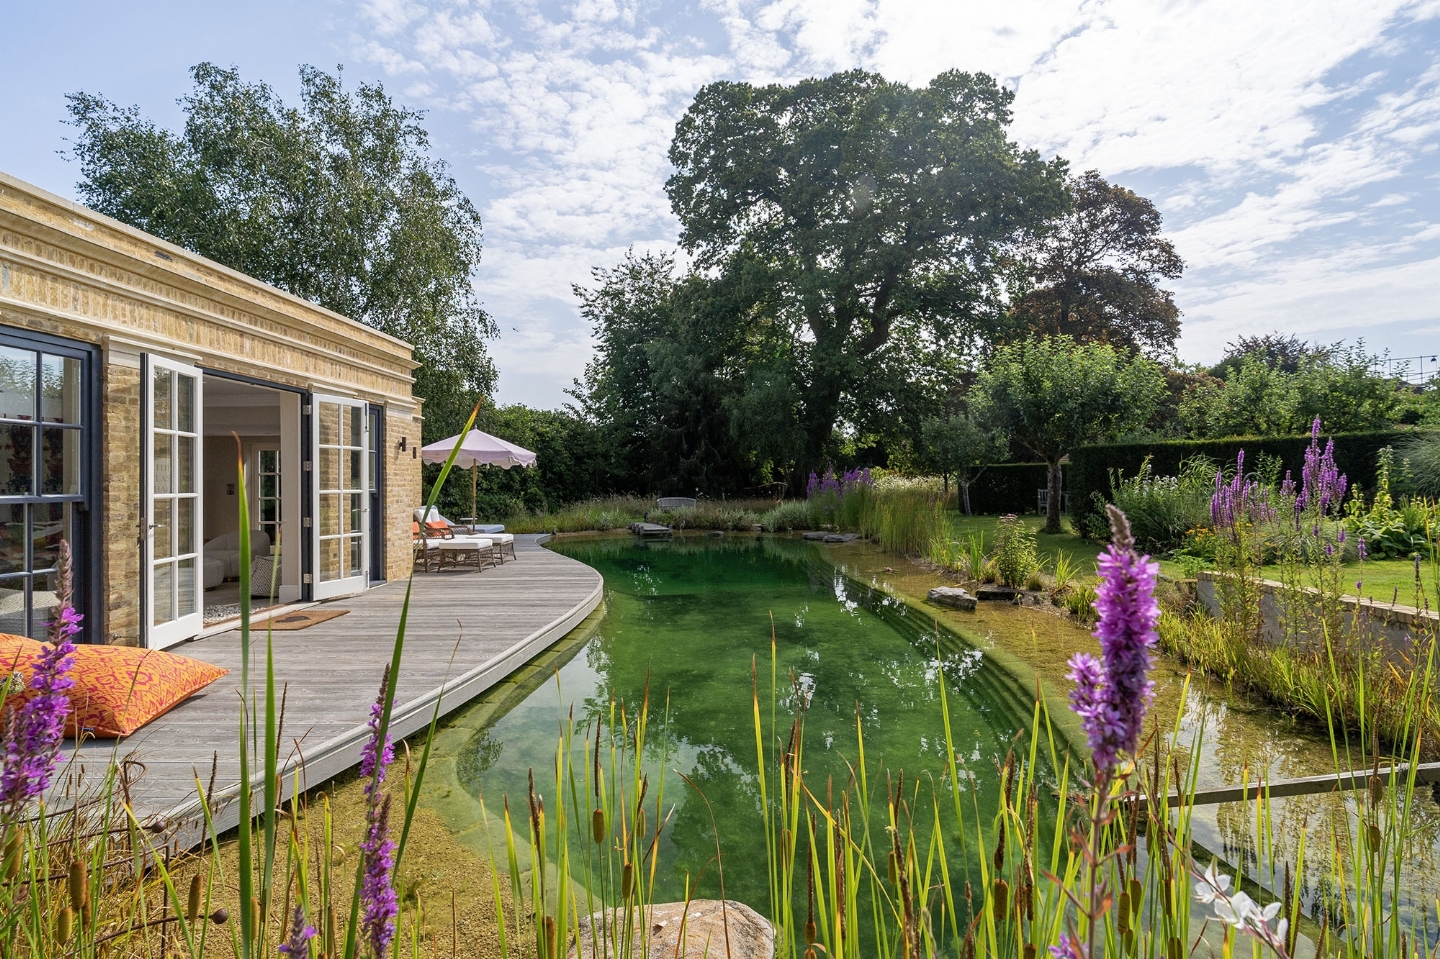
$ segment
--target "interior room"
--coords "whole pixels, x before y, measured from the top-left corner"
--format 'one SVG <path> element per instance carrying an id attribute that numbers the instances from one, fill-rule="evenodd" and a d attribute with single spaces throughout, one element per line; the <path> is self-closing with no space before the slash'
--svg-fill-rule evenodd
<path id="1" fill-rule="evenodd" d="M 239 501 L 235 435 L 239 436 L 252 539 L 250 558 L 253 609 L 299 600 L 301 579 L 301 487 L 301 395 L 293 391 L 274 389 L 207 373 L 203 387 L 204 475 L 201 489 L 204 530 L 204 621 L 207 626 L 238 616 L 240 596 Z"/>

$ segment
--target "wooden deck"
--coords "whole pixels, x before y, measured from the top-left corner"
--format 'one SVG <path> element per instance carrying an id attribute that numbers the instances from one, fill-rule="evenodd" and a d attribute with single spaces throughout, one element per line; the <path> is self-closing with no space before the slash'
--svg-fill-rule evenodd
<path id="1" fill-rule="evenodd" d="M 539 546 L 540 536 L 515 536 L 517 558 L 493 569 L 416 573 L 403 662 L 396 689 L 392 729 L 397 739 L 427 726 L 439 697 L 443 715 L 461 706 L 500 681 L 570 631 L 602 602 L 602 579 L 596 570 Z M 273 633 L 276 679 L 287 691 L 282 745 L 288 795 L 296 767 L 302 767 L 302 789 L 315 786 L 356 764 L 367 733 L 365 725 L 384 668 L 390 661 L 406 582 L 399 581 L 317 607 L 350 610 L 347 614 L 299 631 Z M 132 805 L 139 819 L 158 817 L 175 824 L 181 847 L 200 841 L 196 777 L 206 784 L 217 761 L 216 791 L 231 795 L 239 780 L 240 634 L 238 629 L 178 646 L 172 651 L 231 669 L 230 673 L 126 740 L 89 742 L 80 748 L 79 764 L 97 773 L 114 756 L 132 756 L 146 767 L 132 791 Z M 251 636 L 252 684 L 264 684 L 265 631 L 256 629 Z M 225 803 L 216 820 L 223 831 L 239 821 L 234 803 Z"/>

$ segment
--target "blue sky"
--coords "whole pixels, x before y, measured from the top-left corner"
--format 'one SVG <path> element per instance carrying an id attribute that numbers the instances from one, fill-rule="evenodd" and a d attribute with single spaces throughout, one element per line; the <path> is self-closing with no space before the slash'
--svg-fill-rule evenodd
<path id="1" fill-rule="evenodd" d="M 173 127 L 182 122 L 175 100 L 189 88 L 187 68 L 206 59 L 235 67 L 293 100 L 298 64 L 344 65 L 347 78 L 382 81 L 400 102 L 426 110 L 434 146 L 483 213 L 487 245 L 475 286 L 502 331 L 491 347 L 501 372 L 499 401 L 557 407 L 591 351 L 570 287 L 630 248 L 669 248 L 678 232 L 662 191 L 670 132 L 698 87 L 712 80 L 785 81 L 859 66 L 916 85 L 951 67 L 987 72 L 1016 88 L 1014 138 L 1133 188 L 1155 200 L 1188 269 L 1174 289 L 1185 316 L 1181 358 L 1212 362 L 1235 336 L 1277 330 L 1326 341 L 1364 337 L 1371 348 L 1402 356 L 1440 352 L 1440 1 L 1214 0 L 1009 0 L 1003 3 L 918 0 L 685 0 L 681 2 L 478 0 L 306 0 L 236 4 L 70 2 L 12 6 L 0 37 L 0 170 L 69 197 L 78 171 L 63 159 L 65 92 L 99 92 Z"/>

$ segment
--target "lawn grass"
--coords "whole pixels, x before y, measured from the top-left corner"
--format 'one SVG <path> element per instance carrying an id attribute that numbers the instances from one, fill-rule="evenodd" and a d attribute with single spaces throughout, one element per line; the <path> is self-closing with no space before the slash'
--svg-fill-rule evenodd
<path id="1" fill-rule="evenodd" d="M 1353 574 L 1347 579 L 1364 583 L 1359 593 L 1362 597 L 1388 603 L 1393 599 L 1403 605 L 1413 605 L 1415 597 L 1415 572 L 1413 562 L 1405 559 L 1372 560 L 1362 564 L 1350 562 L 1344 567 Z M 1094 562 L 1102 546 L 1075 534 L 1068 518 L 1061 519 L 1066 531 L 1060 534 L 1037 533 L 1037 542 L 1042 561 L 1047 569 L 1053 567 L 1055 555 L 1062 553 L 1081 570 L 1082 577 L 1093 576 Z M 966 516 L 954 510 L 946 514 L 953 539 L 960 540 L 976 532 L 984 534 L 987 552 L 998 516 Z M 1437 593 L 1435 570 L 1430 561 L 1421 561 L 1421 576 L 1425 591 L 1433 598 Z M 1174 561 L 1160 557 L 1161 574 L 1178 579 L 1186 577 L 1186 571 Z M 1277 580 L 1282 578 L 1281 568 L 1277 565 L 1262 568 L 1262 576 Z M 1044 524 L 1044 516 L 1028 515 L 1020 518 L 1040 531 Z"/>

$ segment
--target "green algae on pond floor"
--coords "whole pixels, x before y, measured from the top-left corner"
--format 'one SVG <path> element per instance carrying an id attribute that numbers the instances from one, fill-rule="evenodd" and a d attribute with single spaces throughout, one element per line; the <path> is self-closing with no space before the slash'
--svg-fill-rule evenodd
<path id="1" fill-rule="evenodd" d="M 857 761 L 856 730 L 858 717 L 876 815 L 883 815 L 887 778 L 940 783 L 945 766 L 945 739 L 937 679 L 946 676 L 951 725 L 959 757 L 968 767 L 978 809 L 967 808 L 970 846 L 977 823 L 988 832 L 994 816 L 999 765 L 1033 718 L 1033 693 L 975 649 L 946 631 L 936 635 L 928 618 L 878 591 L 859 586 L 817 559 L 812 546 L 799 540 L 746 536 L 641 543 L 630 539 L 565 540 L 553 546 L 601 571 L 606 581 L 606 614 L 580 650 L 569 649 L 555 680 L 537 682 L 525 695 L 508 694 L 508 709 L 490 724 L 456 720 L 469 734 L 437 743 L 437 755 L 453 758 L 452 792 L 483 798 L 488 809 L 523 804 L 532 767 L 538 790 L 553 793 L 555 756 L 562 723 L 573 707 L 578 724 L 608 715 L 612 700 L 625 702 L 633 713 L 649 689 L 651 716 L 645 759 L 654 796 L 664 779 L 664 811 L 670 817 L 659 848 L 654 900 L 680 899 L 699 876 L 699 896 L 716 896 L 715 839 L 705 801 L 675 773 L 685 773 L 713 808 L 724 859 L 725 895 L 764 910 L 770 901 L 756 779 L 751 669 L 757 671 L 765 724 L 769 727 L 772 620 L 778 676 L 774 738 L 787 735 L 797 700 L 788 678 L 811 700 L 805 722 L 805 768 L 812 789 L 832 780 L 838 796 Z M 979 868 L 961 853 L 967 841 L 949 836 L 956 869 Z M 476 708 L 498 712 L 487 697 Z"/>

